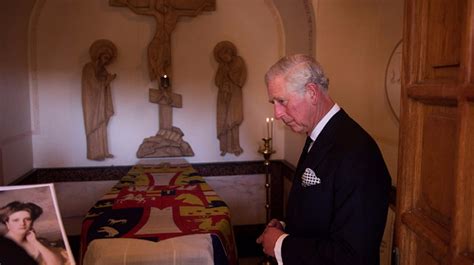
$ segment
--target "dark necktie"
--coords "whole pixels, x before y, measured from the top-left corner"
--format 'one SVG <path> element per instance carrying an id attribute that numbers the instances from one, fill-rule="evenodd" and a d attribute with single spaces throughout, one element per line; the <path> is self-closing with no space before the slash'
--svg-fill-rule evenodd
<path id="1" fill-rule="evenodd" d="M 304 153 L 308 153 L 309 149 L 309 148 L 311 145 L 313 141 L 309 136 L 306 139 L 305 144 L 303 150 L 304 151 L 306 152 Z"/>
<path id="2" fill-rule="evenodd" d="M 297 167 L 297 171 L 299 171 L 301 165 L 305 159 L 308 152 L 308 150 L 310 146 L 313 141 L 309 136 L 306 139 L 305 144 L 304 146 L 298 162 Z"/>

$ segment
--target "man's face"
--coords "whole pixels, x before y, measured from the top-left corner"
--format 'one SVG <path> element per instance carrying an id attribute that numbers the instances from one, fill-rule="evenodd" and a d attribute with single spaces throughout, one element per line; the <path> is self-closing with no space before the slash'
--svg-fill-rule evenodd
<path id="1" fill-rule="evenodd" d="M 277 77 L 268 84 L 268 94 L 270 103 L 274 104 L 274 114 L 276 119 L 280 119 L 295 132 L 310 134 L 314 126 L 311 122 L 311 101 L 305 96 L 306 92 L 302 93 L 298 92 L 287 91 L 283 77 Z"/>

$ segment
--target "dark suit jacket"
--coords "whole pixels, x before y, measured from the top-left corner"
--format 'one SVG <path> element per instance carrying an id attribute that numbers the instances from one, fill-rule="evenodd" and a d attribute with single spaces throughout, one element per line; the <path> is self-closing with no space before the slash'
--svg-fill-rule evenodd
<path id="1" fill-rule="evenodd" d="M 373 138 L 341 109 L 331 118 L 314 143 L 309 153 L 302 155 L 298 164 L 287 206 L 286 219 L 286 231 L 289 235 L 284 240 L 282 244 L 282 258 L 285 265 L 303 264 L 372 265 L 379 265 L 379 249 L 384 230 L 388 208 L 388 199 L 391 183 L 391 179 L 380 151 Z M 312 169 L 321 182 L 315 185 L 307 187 L 301 186 L 301 176 L 307 167 Z"/>

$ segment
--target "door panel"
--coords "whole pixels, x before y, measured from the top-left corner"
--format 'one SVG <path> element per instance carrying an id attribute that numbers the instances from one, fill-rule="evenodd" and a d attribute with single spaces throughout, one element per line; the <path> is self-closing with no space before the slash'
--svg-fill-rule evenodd
<path id="1" fill-rule="evenodd" d="M 465 136 L 465 139 L 462 144 L 464 150 L 462 155 L 463 161 L 463 165 L 459 171 L 463 178 L 463 183 L 460 184 L 461 193 L 466 194 L 463 199 L 464 199 L 465 205 L 463 205 L 467 210 L 465 214 L 461 214 L 459 227 L 464 228 L 464 232 L 465 236 L 462 236 L 460 240 L 463 245 L 466 244 L 466 251 L 462 250 L 464 255 L 469 256 L 474 260 L 474 102 L 472 101 L 465 104 L 465 111 L 467 116 L 465 125 L 462 131 Z M 472 261 L 470 265 L 474 264 Z"/>
<path id="2" fill-rule="evenodd" d="M 434 221 L 442 225 L 449 230 L 451 223 L 452 214 L 451 210 L 454 203 L 453 191 L 453 182 L 450 176 L 454 176 L 455 160 L 455 153 L 457 144 L 456 115 L 456 108 L 448 106 L 422 104 L 423 114 L 423 121 L 421 139 L 416 141 L 421 143 L 420 181 L 414 185 L 419 185 L 419 192 L 415 202 L 417 208 Z M 445 141 L 442 139 L 450 139 L 450 141 Z"/>
<path id="3" fill-rule="evenodd" d="M 460 65 L 460 49 L 459 44 L 461 41 L 462 28 L 458 26 L 462 24 L 463 13 L 465 10 L 462 0 L 454 0 L 450 1 L 438 0 L 420 1 L 423 16 L 420 17 L 421 23 L 425 37 L 421 39 L 423 50 L 426 52 L 424 58 L 424 63 L 422 71 L 423 80 L 441 80 L 445 79 L 456 80 Z"/>
<path id="4" fill-rule="evenodd" d="M 399 166 L 398 173 L 395 244 L 400 254 L 400 265 L 429 265 L 474 264 L 474 88 L 472 84 L 474 75 L 473 40 L 473 0 L 405 0 L 405 9 L 400 129 Z"/>
<path id="5" fill-rule="evenodd" d="M 419 239 L 415 241 L 416 243 L 417 248 L 416 253 L 416 263 L 414 264 L 433 265 L 438 265 L 445 264 L 446 260 L 446 255 L 438 252 L 437 249 L 434 248 L 428 244 L 427 244 L 425 240 L 419 240 Z"/>

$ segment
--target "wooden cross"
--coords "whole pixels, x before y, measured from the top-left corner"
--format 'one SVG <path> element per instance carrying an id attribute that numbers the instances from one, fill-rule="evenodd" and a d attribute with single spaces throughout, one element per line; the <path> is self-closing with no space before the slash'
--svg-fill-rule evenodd
<path id="1" fill-rule="evenodd" d="M 167 130 L 172 130 L 172 107 L 178 108 L 182 108 L 182 96 L 171 91 L 170 87 L 167 88 L 153 89 L 149 89 L 149 102 L 155 103 L 159 105 L 159 127 L 160 131 L 164 129 Z"/>

